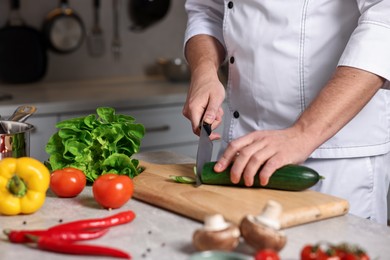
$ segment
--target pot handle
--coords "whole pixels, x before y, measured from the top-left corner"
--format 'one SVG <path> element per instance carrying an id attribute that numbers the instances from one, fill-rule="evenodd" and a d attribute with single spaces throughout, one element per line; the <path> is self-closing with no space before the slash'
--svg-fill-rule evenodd
<path id="1" fill-rule="evenodd" d="M 22 105 L 21 107 L 20 105 L 8 119 L 8 121 L 12 121 L 23 122 L 27 120 L 36 110 L 36 107 L 31 105 Z"/>

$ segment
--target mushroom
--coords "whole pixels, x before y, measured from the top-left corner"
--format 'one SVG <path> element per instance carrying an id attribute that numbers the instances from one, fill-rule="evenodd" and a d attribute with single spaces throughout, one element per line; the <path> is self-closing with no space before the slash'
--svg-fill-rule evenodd
<path id="1" fill-rule="evenodd" d="M 242 220 L 240 224 L 240 231 L 246 243 L 253 247 L 255 250 L 272 249 L 276 251 L 280 251 L 284 247 L 286 243 L 286 238 L 285 234 L 278 230 L 281 228 L 280 217 L 282 210 L 280 203 L 271 200 L 267 202 L 267 203 L 261 214 L 257 216 L 249 215 L 245 216 Z"/>
<path id="2" fill-rule="evenodd" d="M 196 230 L 193 235 L 193 244 L 197 250 L 201 251 L 210 250 L 221 250 L 230 251 L 234 250 L 237 246 L 239 242 L 240 236 L 240 232 L 238 226 L 224 220 L 223 216 L 219 214 L 209 215 L 205 217 L 204 226 L 200 229 Z"/>

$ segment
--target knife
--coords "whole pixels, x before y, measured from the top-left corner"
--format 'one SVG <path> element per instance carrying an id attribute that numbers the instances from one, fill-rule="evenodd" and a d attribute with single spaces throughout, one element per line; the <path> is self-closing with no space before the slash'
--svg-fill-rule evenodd
<path id="1" fill-rule="evenodd" d="M 209 137 L 211 133 L 211 125 L 203 122 L 201 125 L 201 129 L 200 134 L 198 146 L 196 164 L 196 187 L 200 186 L 201 184 L 201 176 L 204 164 L 211 161 L 213 148 L 213 144 Z"/>

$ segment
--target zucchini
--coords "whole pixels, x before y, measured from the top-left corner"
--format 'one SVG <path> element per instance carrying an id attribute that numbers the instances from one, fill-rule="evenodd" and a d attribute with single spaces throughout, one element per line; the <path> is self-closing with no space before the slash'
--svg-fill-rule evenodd
<path id="1" fill-rule="evenodd" d="M 259 180 L 259 172 L 255 176 L 254 183 L 252 187 L 259 187 L 273 189 L 292 191 L 299 191 L 307 189 L 315 185 L 319 180 L 323 178 L 314 170 L 308 167 L 299 165 L 290 164 L 280 168 L 270 177 L 269 182 L 266 186 L 261 186 Z M 216 173 L 213 169 L 216 162 L 209 162 L 204 165 L 201 176 L 201 181 L 203 184 L 226 185 L 245 186 L 243 177 L 238 184 L 233 184 L 230 180 L 230 166 L 224 172 Z"/>

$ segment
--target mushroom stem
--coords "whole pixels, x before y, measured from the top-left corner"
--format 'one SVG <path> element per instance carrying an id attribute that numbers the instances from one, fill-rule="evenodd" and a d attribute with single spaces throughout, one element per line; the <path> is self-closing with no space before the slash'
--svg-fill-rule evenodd
<path id="1" fill-rule="evenodd" d="M 221 214 L 217 214 L 213 215 L 209 215 L 205 217 L 204 224 L 204 229 L 210 231 L 219 231 L 225 229 L 229 226 L 229 223 L 226 222 Z"/>
<path id="2" fill-rule="evenodd" d="M 281 204 L 275 201 L 271 200 L 269 200 L 263 210 L 261 214 L 257 216 L 255 216 L 255 221 L 259 222 L 276 230 L 279 230 L 281 227 L 280 217 L 282 212 L 282 208 Z"/>

